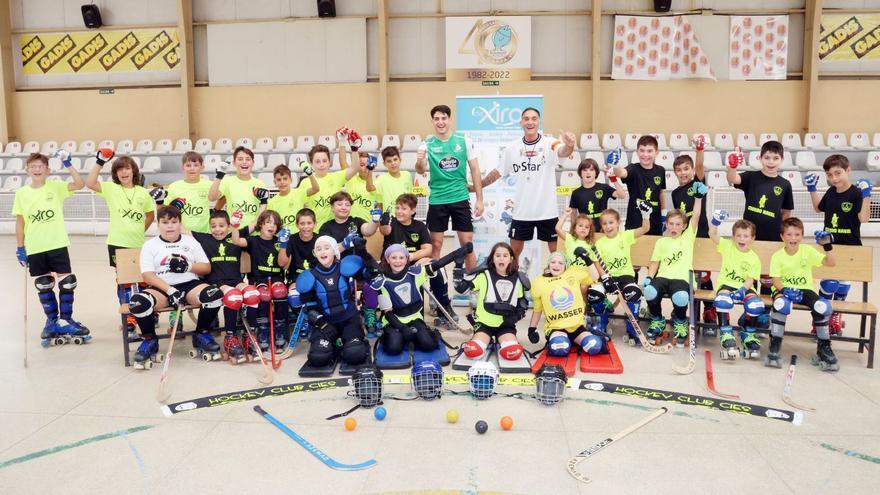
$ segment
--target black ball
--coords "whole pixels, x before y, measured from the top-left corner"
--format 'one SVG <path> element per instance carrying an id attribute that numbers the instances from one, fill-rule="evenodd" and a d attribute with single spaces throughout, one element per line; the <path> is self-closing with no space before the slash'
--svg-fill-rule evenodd
<path id="1" fill-rule="evenodd" d="M 481 420 L 478 420 L 475 425 L 475 429 L 477 433 L 482 434 L 486 433 L 488 429 L 488 425 L 485 421 Z"/>

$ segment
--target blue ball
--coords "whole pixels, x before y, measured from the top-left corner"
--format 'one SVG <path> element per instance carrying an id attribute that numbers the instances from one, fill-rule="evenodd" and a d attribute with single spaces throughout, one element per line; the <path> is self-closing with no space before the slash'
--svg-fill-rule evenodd
<path id="1" fill-rule="evenodd" d="M 380 406 L 375 409 L 374 414 L 375 418 L 380 421 L 384 420 L 387 416 L 387 412 L 385 408 Z"/>

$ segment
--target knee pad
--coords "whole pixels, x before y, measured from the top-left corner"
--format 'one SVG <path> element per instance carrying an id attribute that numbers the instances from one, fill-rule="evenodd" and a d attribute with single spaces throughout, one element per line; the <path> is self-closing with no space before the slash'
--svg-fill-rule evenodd
<path id="1" fill-rule="evenodd" d="M 77 279 L 75 274 L 68 274 L 63 278 L 58 281 L 59 292 L 66 292 L 71 293 L 76 289 L 77 285 Z"/>
<path id="2" fill-rule="evenodd" d="M 267 302 L 271 300 L 271 294 L 269 288 L 267 284 L 263 283 L 264 284 L 260 284 L 255 288 L 258 292 L 260 302 Z"/>
<path id="3" fill-rule="evenodd" d="M 684 307 L 688 306 L 689 300 L 689 296 L 688 292 L 684 291 L 676 291 L 671 295 L 671 300 L 674 306 L 680 307 Z"/>
<path id="4" fill-rule="evenodd" d="M 604 343 L 602 338 L 598 336 L 594 335 L 588 335 L 584 337 L 580 344 L 583 351 L 590 355 L 595 355 L 600 353 L 602 349 Z"/>
<path id="5" fill-rule="evenodd" d="M 514 341 L 507 341 L 500 344 L 499 355 L 504 359 L 513 361 L 518 360 L 522 356 L 523 352 L 523 347 L 518 342 Z"/>
<path id="6" fill-rule="evenodd" d="M 783 296 L 781 296 L 774 299 L 773 304 L 773 309 L 777 312 L 783 315 L 787 315 L 790 314 L 792 308 L 792 304 L 790 300 Z"/>
<path id="7" fill-rule="evenodd" d="M 834 299 L 841 300 L 845 300 L 851 287 L 851 282 L 847 281 L 840 281 L 837 289 L 834 294 Z"/>
<path id="8" fill-rule="evenodd" d="M 349 364 L 359 364 L 365 362 L 369 355 L 369 346 L 365 341 L 359 338 L 355 338 L 343 344 L 341 354 L 344 361 Z"/>
<path id="9" fill-rule="evenodd" d="M 637 302 L 641 299 L 643 293 L 641 289 L 637 284 L 632 283 L 625 285 L 622 289 L 622 293 L 625 300 L 630 303 Z M 656 294 L 656 288 L 655 291 Z"/>
<path id="10" fill-rule="evenodd" d="M 312 339 L 307 357 L 307 361 L 314 366 L 321 367 L 327 365 L 332 360 L 334 351 L 333 348 L 333 341 L 322 336 L 318 336 Z"/>
<path id="11" fill-rule="evenodd" d="M 214 285 L 210 285 L 205 288 L 199 293 L 198 298 L 202 308 L 210 309 L 214 308 L 218 308 L 223 304 L 224 296 L 220 288 Z"/>
<path id="12" fill-rule="evenodd" d="M 828 298 L 832 297 L 838 289 L 840 284 L 838 280 L 830 279 L 822 279 L 819 284 L 820 292 L 819 290 L 821 296 Z"/>
<path id="13" fill-rule="evenodd" d="M 833 312 L 831 302 L 827 299 L 821 297 L 815 301 L 811 309 L 816 313 L 824 317 L 830 316 Z"/>
<path id="14" fill-rule="evenodd" d="M 414 329 L 414 344 L 417 349 L 423 352 L 429 352 L 437 349 L 438 342 L 434 332 L 427 328 Z"/>
<path id="15" fill-rule="evenodd" d="M 658 296 L 658 292 L 656 288 L 652 285 L 648 285 L 648 286 L 644 288 L 644 296 L 647 301 L 652 301 L 656 300 Z"/>
<path id="16" fill-rule="evenodd" d="M 587 294 L 587 298 L 588 302 L 592 305 L 604 302 L 606 294 L 604 288 L 601 284 L 594 284 L 589 287 Z"/>
<path id="17" fill-rule="evenodd" d="M 260 301 L 260 294 L 258 290 L 255 286 L 251 285 L 247 285 L 242 289 L 243 299 L 243 305 L 250 307 L 257 307 Z"/>
<path id="18" fill-rule="evenodd" d="M 270 287 L 270 295 L 273 300 L 285 300 L 288 294 L 288 290 L 285 284 L 281 282 L 273 282 Z"/>
<path id="19" fill-rule="evenodd" d="M 36 289 L 40 292 L 51 292 L 55 287 L 55 278 L 50 274 L 49 274 L 39 276 L 34 279 L 34 285 Z"/>
<path id="20" fill-rule="evenodd" d="M 404 338 L 400 330 L 392 327 L 389 327 L 385 329 L 382 342 L 385 353 L 392 355 L 396 355 L 403 351 L 404 343 Z"/>
<path id="21" fill-rule="evenodd" d="M 225 307 L 234 311 L 239 311 L 243 304 L 243 293 L 239 289 L 235 288 L 231 288 L 223 295 L 222 302 Z"/>
<path id="22" fill-rule="evenodd" d="M 153 313 L 156 301 L 153 295 L 147 292 L 143 292 L 132 295 L 129 305 L 129 312 L 136 317 L 146 317 Z"/>
<path id="23" fill-rule="evenodd" d="M 570 351 L 571 344 L 568 336 L 560 335 L 552 335 L 547 343 L 547 353 L 551 356 L 567 356 Z"/>
<path id="24" fill-rule="evenodd" d="M 486 349 L 486 344 L 481 341 L 477 340 L 472 340 L 465 342 L 462 346 L 463 351 L 466 357 L 473 359 L 480 357 L 484 353 Z"/>
<path id="25" fill-rule="evenodd" d="M 765 313 L 765 305 L 761 297 L 755 294 L 747 294 L 743 301 L 746 316 L 758 317 Z"/>
<path id="26" fill-rule="evenodd" d="M 288 292 L 288 297 L 287 295 L 289 305 L 294 308 L 299 308 L 303 306 L 299 291 L 295 287 L 291 287 Z"/>
<path id="27" fill-rule="evenodd" d="M 730 312 L 734 305 L 734 303 L 729 292 L 721 292 L 715 295 L 714 302 L 714 306 L 718 312 Z"/>

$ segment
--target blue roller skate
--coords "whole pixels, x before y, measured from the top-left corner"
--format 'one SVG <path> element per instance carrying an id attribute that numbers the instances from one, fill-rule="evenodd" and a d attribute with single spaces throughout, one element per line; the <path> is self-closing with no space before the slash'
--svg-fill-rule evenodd
<path id="1" fill-rule="evenodd" d="M 54 345 L 60 345 L 70 343 L 77 345 L 81 345 L 91 340 L 89 329 L 74 320 L 57 319 L 55 323 L 55 331 L 56 333 Z"/>
<path id="2" fill-rule="evenodd" d="M 199 331 L 193 335 L 192 339 L 193 347 L 190 351 L 189 354 L 191 358 L 197 358 L 201 357 L 205 362 L 222 359 L 221 351 L 220 353 L 221 346 L 215 342 L 214 338 L 206 331 Z"/>
<path id="3" fill-rule="evenodd" d="M 134 355 L 134 368 L 137 370 L 143 370 L 152 368 L 153 363 L 160 363 L 163 361 L 164 355 L 158 354 L 158 340 L 154 338 L 144 339 L 138 348 Z"/>

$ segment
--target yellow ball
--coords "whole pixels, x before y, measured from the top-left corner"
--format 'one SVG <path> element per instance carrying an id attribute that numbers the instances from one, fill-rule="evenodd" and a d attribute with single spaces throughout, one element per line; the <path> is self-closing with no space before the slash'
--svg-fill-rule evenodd
<path id="1" fill-rule="evenodd" d="M 449 423 L 456 423 L 459 419 L 459 413 L 455 410 L 448 410 L 446 414 L 446 418 Z"/>
<path id="2" fill-rule="evenodd" d="M 353 418 L 350 417 L 345 420 L 344 425 L 345 429 L 349 431 L 351 431 L 355 429 L 357 425 L 357 421 Z"/>

